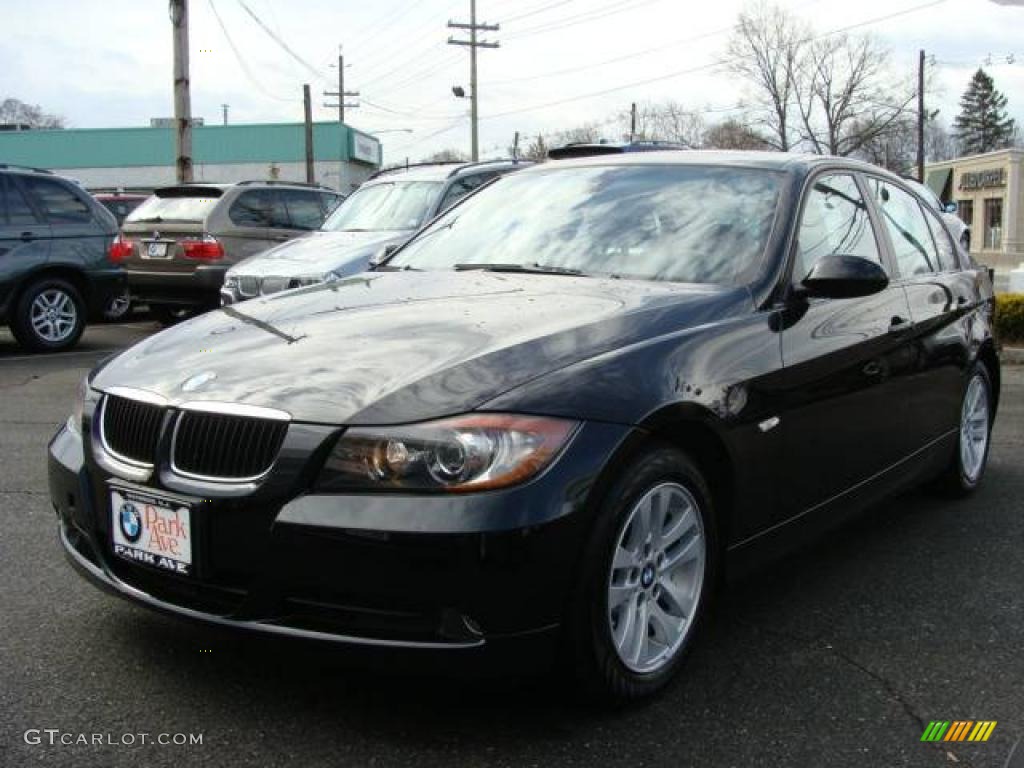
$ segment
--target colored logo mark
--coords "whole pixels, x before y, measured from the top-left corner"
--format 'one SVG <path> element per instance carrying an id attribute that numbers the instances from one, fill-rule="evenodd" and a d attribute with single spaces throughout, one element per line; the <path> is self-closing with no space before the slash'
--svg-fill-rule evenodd
<path id="1" fill-rule="evenodd" d="M 951 742 L 980 742 L 988 741 L 998 721 L 931 721 L 922 734 L 921 741 L 928 742 L 946 741 Z"/>

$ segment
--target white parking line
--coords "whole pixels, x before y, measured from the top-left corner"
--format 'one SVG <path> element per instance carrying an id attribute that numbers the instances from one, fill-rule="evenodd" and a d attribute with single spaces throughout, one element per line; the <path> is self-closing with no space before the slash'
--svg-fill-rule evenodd
<path id="1" fill-rule="evenodd" d="M 113 352 L 118 350 L 118 347 L 100 349 L 75 351 L 60 353 L 40 353 L 32 355 L 26 355 L 11 357 L 0 357 L 0 363 L 12 361 L 28 361 L 26 360 L 41 361 L 51 359 L 91 355 Z"/>

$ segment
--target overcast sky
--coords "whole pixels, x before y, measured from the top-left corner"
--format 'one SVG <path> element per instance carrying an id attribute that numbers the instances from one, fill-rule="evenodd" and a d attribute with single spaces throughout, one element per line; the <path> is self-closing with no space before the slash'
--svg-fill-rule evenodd
<path id="1" fill-rule="evenodd" d="M 321 91 L 336 88 L 338 44 L 346 55 L 346 88 L 361 90 L 363 107 L 348 112 L 348 123 L 369 131 L 410 127 L 414 133 L 382 133 L 386 161 L 392 162 L 448 147 L 469 148 L 468 100 L 455 99 L 450 87 L 469 81 L 469 56 L 466 48 L 447 45 L 449 19 L 466 20 L 470 0 L 190 0 L 192 110 L 212 123 L 221 120 L 221 103 L 229 103 L 231 123 L 302 120 L 301 85 L 310 81 L 314 94 L 314 119 L 335 119 L 337 112 L 323 107 Z M 729 30 L 744 3 L 739 0 L 478 0 L 478 20 L 502 25 L 487 37 L 501 42 L 501 48 L 479 51 L 481 147 L 484 156 L 503 153 L 517 129 L 526 137 L 608 119 L 631 103 L 672 99 L 705 112 L 710 121 L 730 115 L 744 95 L 744 86 L 711 66 L 722 56 Z M 172 115 L 171 27 L 163 0 L 32 0 L 1 0 L 5 31 L 0 37 L 0 97 L 16 97 L 62 115 L 75 128 L 147 125 L 150 117 Z M 1010 111 L 1024 128 L 1024 2 L 1018 0 L 780 0 L 822 34 L 855 24 L 857 33 L 870 32 L 891 50 L 892 76 L 914 76 L 919 48 L 934 57 L 928 105 L 950 122 L 970 74 L 990 57 L 988 70 L 1009 100 Z M 268 34 L 246 10 L 246 6 L 274 35 Z M 298 55 L 294 59 L 274 37 Z"/>

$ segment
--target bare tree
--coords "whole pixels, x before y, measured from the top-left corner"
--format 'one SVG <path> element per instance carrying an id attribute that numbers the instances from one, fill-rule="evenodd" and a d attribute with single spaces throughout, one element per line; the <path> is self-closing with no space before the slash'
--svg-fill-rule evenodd
<path id="1" fill-rule="evenodd" d="M 544 162 L 547 158 L 548 147 L 543 136 L 544 135 L 538 134 L 535 139 L 531 141 L 522 153 L 524 159 L 536 162 Z"/>
<path id="2" fill-rule="evenodd" d="M 452 148 L 447 148 L 435 152 L 424 158 L 423 162 L 464 162 L 468 160 L 468 156 L 462 151 Z"/>
<path id="3" fill-rule="evenodd" d="M 797 102 L 802 128 L 801 137 L 816 153 L 845 156 L 855 153 L 896 127 L 901 119 L 905 118 L 917 94 L 911 86 L 890 83 L 887 75 L 888 53 L 870 37 L 858 37 L 842 34 L 815 40 L 807 45 L 794 84 L 798 94 Z"/>
<path id="4" fill-rule="evenodd" d="M 637 104 L 636 127 L 633 138 L 640 141 L 668 141 L 677 142 L 693 148 L 700 146 L 705 126 L 703 116 L 699 111 L 687 108 L 679 102 L 672 100 L 662 102 Z M 617 113 L 615 123 L 616 131 L 622 135 L 623 140 L 629 140 L 632 121 L 632 111 L 627 109 Z"/>
<path id="5" fill-rule="evenodd" d="M 601 129 L 599 123 L 586 123 L 579 126 L 556 133 L 551 140 L 551 146 L 557 146 L 573 143 L 593 143 L 601 140 Z"/>
<path id="6" fill-rule="evenodd" d="M 763 136 L 752 128 L 734 119 L 730 118 L 709 127 L 703 135 L 702 147 L 706 149 L 747 150 L 769 150 L 773 148 L 770 142 Z"/>
<path id="7" fill-rule="evenodd" d="M 58 115 L 44 112 L 40 106 L 26 103 L 14 98 L 5 98 L 0 104 L 0 124 L 27 126 L 34 129 L 57 129 L 66 127 L 64 117 Z"/>
<path id="8" fill-rule="evenodd" d="M 810 37 L 808 28 L 788 11 L 761 1 L 741 12 L 735 29 L 728 43 L 726 69 L 746 81 L 753 91 L 746 104 L 755 117 L 767 127 L 766 138 L 773 148 L 786 151 L 792 148 L 798 137 L 793 119 L 798 93 L 796 80 L 801 60 Z"/>

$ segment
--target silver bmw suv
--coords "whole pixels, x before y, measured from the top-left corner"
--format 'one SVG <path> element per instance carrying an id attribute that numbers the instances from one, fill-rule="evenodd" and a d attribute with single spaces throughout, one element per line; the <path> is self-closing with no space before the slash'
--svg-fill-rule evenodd
<path id="1" fill-rule="evenodd" d="M 227 271 L 221 293 L 221 303 L 227 305 L 258 296 L 356 274 L 367 269 L 373 257 L 404 242 L 418 229 L 466 195 L 492 179 L 527 166 L 529 162 L 510 160 L 494 160 L 477 163 L 433 163 L 385 169 L 372 176 L 328 217 L 320 230 L 282 244 L 239 262 Z"/>

